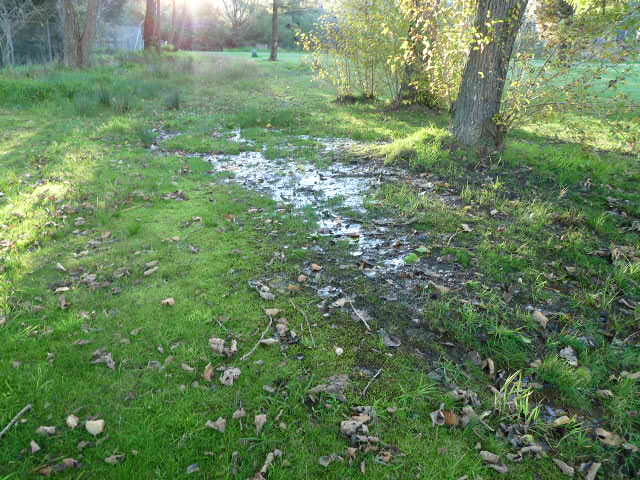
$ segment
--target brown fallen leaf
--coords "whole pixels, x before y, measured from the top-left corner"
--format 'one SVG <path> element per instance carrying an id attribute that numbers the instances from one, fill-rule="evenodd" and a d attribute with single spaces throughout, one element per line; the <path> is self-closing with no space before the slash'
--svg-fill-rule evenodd
<path id="1" fill-rule="evenodd" d="M 46 476 L 50 476 L 55 473 L 59 473 L 73 468 L 81 468 L 81 463 L 75 459 L 71 458 L 65 458 L 59 463 L 45 466 L 39 469 L 38 472 L 41 475 Z"/>
<path id="2" fill-rule="evenodd" d="M 568 476 L 573 477 L 575 473 L 575 469 L 567 464 L 561 460 L 556 458 L 552 458 L 552 460 L 558 467 L 561 471 L 563 473 Z"/>
<path id="3" fill-rule="evenodd" d="M 265 414 L 259 414 L 255 416 L 254 420 L 256 428 L 256 433 L 258 436 L 266 423 L 267 419 L 267 415 Z"/>
<path id="4" fill-rule="evenodd" d="M 207 381 L 209 382 L 211 381 L 213 377 L 214 371 L 213 365 L 209 362 L 205 367 L 203 374 L 203 378 Z"/>
<path id="5" fill-rule="evenodd" d="M 105 422 L 102 418 L 97 420 L 87 420 L 85 423 L 85 427 L 87 432 L 94 436 L 99 436 L 104 430 L 105 426 Z"/>
<path id="6" fill-rule="evenodd" d="M 206 427 L 211 428 L 219 432 L 224 433 L 226 429 L 226 421 L 223 417 L 219 417 L 215 422 L 210 421 L 209 419 L 206 423 Z"/>
<path id="7" fill-rule="evenodd" d="M 101 348 L 93 352 L 92 357 L 91 364 L 105 364 L 109 368 L 113 370 L 116 366 L 112 356 L 111 352 L 107 352 L 105 348 Z"/>
<path id="8" fill-rule="evenodd" d="M 235 411 L 232 416 L 233 419 L 236 420 L 243 418 L 246 416 L 246 412 L 245 412 L 244 408 L 240 408 Z"/>
<path id="9" fill-rule="evenodd" d="M 168 297 L 170 298 L 166 298 L 161 301 L 161 304 L 165 306 L 174 306 L 176 302 L 175 302 L 174 298 Z"/>
<path id="10" fill-rule="evenodd" d="M 554 427 L 558 427 L 566 425 L 570 423 L 571 423 L 571 418 L 567 417 L 569 416 L 564 415 L 559 417 L 554 420 L 552 424 Z"/>
<path id="11" fill-rule="evenodd" d="M 547 325 L 549 320 L 547 316 L 539 310 L 535 310 L 532 314 L 533 319 L 543 328 L 546 328 Z"/>
<path id="12" fill-rule="evenodd" d="M 312 271 L 317 272 L 321 271 L 323 267 L 321 265 L 314 263 L 312 263 L 310 267 Z"/>
<path id="13" fill-rule="evenodd" d="M 623 438 L 614 432 L 610 432 L 602 428 L 597 428 L 595 431 L 596 436 L 600 442 L 608 446 L 616 447 L 621 445 L 625 442 Z"/>
<path id="14" fill-rule="evenodd" d="M 500 462 L 500 457 L 492 452 L 482 450 L 480 453 L 481 458 L 486 462 L 490 464 L 499 464 Z"/>
<path id="15" fill-rule="evenodd" d="M 264 309 L 265 314 L 270 317 L 274 317 L 280 314 L 281 312 L 281 310 L 280 309 L 272 308 L 266 308 L 268 309 Z"/>

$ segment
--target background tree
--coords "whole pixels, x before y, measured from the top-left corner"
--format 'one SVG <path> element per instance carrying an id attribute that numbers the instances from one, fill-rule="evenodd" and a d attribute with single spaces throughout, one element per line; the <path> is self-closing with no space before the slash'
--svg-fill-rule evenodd
<path id="1" fill-rule="evenodd" d="M 528 0 L 478 0 L 475 26 L 476 38 L 473 44 L 466 64 L 458 96 L 454 105 L 453 132 L 457 141 L 466 147 L 486 147 L 491 151 L 502 148 L 506 131 L 499 117 L 504 89 L 514 45 Z"/>
<path id="2" fill-rule="evenodd" d="M 83 68 L 89 65 L 89 56 L 94 42 L 97 23 L 98 11 L 98 0 L 88 0 L 84 22 L 84 25 L 81 25 L 79 14 L 73 0 L 62 0 L 62 9 L 64 33 L 63 38 L 64 64 L 69 67 L 78 68 Z"/>
<path id="3" fill-rule="evenodd" d="M 222 0 L 223 7 L 223 11 L 230 25 L 231 31 L 231 44 L 235 46 L 239 45 L 241 41 L 241 37 L 246 28 L 249 21 L 256 7 L 256 0 Z"/>
<path id="4" fill-rule="evenodd" d="M 146 0 L 146 4 L 144 24 L 144 46 L 145 50 L 156 49 L 160 47 L 160 0 Z"/>
<path id="5" fill-rule="evenodd" d="M 3 66 L 11 66 L 15 64 L 15 36 L 31 19 L 40 13 L 39 8 L 30 0 L 0 0 L 0 50 Z"/>

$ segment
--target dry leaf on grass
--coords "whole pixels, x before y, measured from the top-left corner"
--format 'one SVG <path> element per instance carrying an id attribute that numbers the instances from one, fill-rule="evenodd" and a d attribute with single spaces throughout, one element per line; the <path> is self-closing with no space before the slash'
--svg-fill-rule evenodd
<path id="1" fill-rule="evenodd" d="M 30 443 L 30 450 L 32 454 L 34 454 L 41 450 L 41 448 L 38 444 L 38 443 L 33 440 L 31 440 Z"/>
<path id="2" fill-rule="evenodd" d="M 203 378 L 207 381 L 209 382 L 211 381 L 213 377 L 214 371 L 213 365 L 209 362 L 205 367 L 203 374 Z"/>
<path id="3" fill-rule="evenodd" d="M 36 429 L 36 433 L 43 436 L 50 436 L 55 435 L 56 431 L 56 427 L 54 426 L 41 426 Z"/>
<path id="4" fill-rule="evenodd" d="M 222 356 L 229 357 L 233 356 L 237 351 L 237 342 L 234 338 L 231 342 L 229 346 L 226 346 L 226 341 L 223 339 L 215 337 L 211 337 L 209 340 L 209 344 L 214 353 Z"/>
<path id="5" fill-rule="evenodd" d="M 214 423 L 210 420 L 206 421 L 206 426 L 219 432 L 224 433 L 226 429 L 226 421 L 223 417 L 219 417 Z"/>
<path id="6" fill-rule="evenodd" d="M 235 367 L 225 368 L 220 378 L 220 382 L 224 385 L 229 386 L 233 385 L 234 381 L 241 375 L 241 370 Z"/>
<path id="7" fill-rule="evenodd" d="M 267 419 L 267 415 L 265 414 L 258 414 L 260 415 L 256 415 L 254 420 L 256 428 L 256 433 L 258 436 L 266 423 Z"/>
<path id="8" fill-rule="evenodd" d="M 270 317 L 274 317 L 280 314 L 281 312 L 281 310 L 280 309 L 272 308 L 267 308 L 269 309 L 264 309 L 265 314 Z"/>
<path id="9" fill-rule="evenodd" d="M 558 467 L 561 471 L 563 473 L 568 476 L 573 477 L 575 473 L 575 469 L 567 464 L 561 460 L 554 458 L 552 458 L 552 460 Z"/>
<path id="10" fill-rule="evenodd" d="M 112 465 L 123 463 L 126 457 L 124 454 L 114 454 L 104 459 L 105 462 Z"/>
<path id="11" fill-rule="evenodd" d="M 67 426 L 71 429 L 75 429 L 79 424 L 79 418 L 75 415 L 71 414 L 66 418 L 66 422 Z"/>
<path id="12" fill-rule="evenodd" d="M 565 360 L 569 363 L 569 365 L 576 367 L 578 366 L 578 361 L 577 356 L 575 351 L 572 347 L 568 346 L 560 350 L 559 355 L 559 356 Z"/>
<path id="13" fill-rule="evenodd" d="M 85 427 L 87 431 L 93 436 L 97 436 L 103 432 L 105 427 L 105 422 L 102 418 L 97 420 L 87 420 L 85 423 Z"/>
<path id="14" fill-rule="evenodd" d="M 161 304 L 165 306 L 174 306 L 176 302 L 175 302 L 174 298 L 168 297 L 170 298 L 166 298 L 161 301 Z"/>
<path id="15" fill-rule="evenodd" d="M 240 408 L 233 413 L 232 418 L 235 420 L 237 420 L 245 417 L 246 415 L 244 408 Z"/>
<path id="16" fill-rule="evenodd" d="M 73 468 L 80 468 L 81 464 L 78 460 L 71 458 L 65 458 L 59 463 L 42 467 L 38 471 L 39 474 L 45 476 L 50 476 L 55 473 L 59 473 Z"/>
<path id="17" fill-rule="evenodd" d="M 343 461 L 342 457 L 336 454 L 330 454 L 332 455 L 322 456 L 319 459 L 319 464 L 324 467 L 328 467 L 329 465 L 335 461 Z"/>
<path id="18" fill-rule="evenodd" d="M 602 428 L 598 428 L 594 431 L 599 441 L 608 446 L 618 447 L 624 443 L 624 439 L 620 436 L 614 432 L 610 432 Z"/>
<path id="19" fill-rule="evenodd" d="M 546 328 L 547 325 L 549 320 L 545 314 L 538 310 L 535 310 L 532 314 L 533 319 L 543 328 Z"/>
<path id="20" fill-rule="evenodd" d="M 111 353 L 107 352 L 105 348 L 101 348 L 93 352 L 91 364 L 104 364 L 111 369 L 115 369 L 115 361 L 114 361 Z"/>

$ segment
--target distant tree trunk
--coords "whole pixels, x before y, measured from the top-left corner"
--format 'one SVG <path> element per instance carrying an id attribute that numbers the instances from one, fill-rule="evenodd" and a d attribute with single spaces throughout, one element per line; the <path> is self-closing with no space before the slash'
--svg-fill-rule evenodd
<path id="1" fill-rule="evenodd" d="M 53 62 L 54 57 L 53 56 L 53 50 L 51 34 L 50 25 L 50 20 L 51 19 L 47 18 L 46 26 L 47 34 L 47 44 L 48 58 L 49 62 Z"/>
<path id="2" fill-rule="evenodd" d="M 272 61 L 277 61 L 278 53 L 279 24 L 278 11 L 278 0 L 273 0 L 272 13 L 272 23 L 271 46 L 271 52 L 269 60 Z"/>
<path id="3" fill-rule="evenodd" d="M 88 66 L 91 49 L 94 41 L 97 23 L 98 4 L 98 0 L 88 0 L 86 19 L 84 29 L 80 31 L 79 19 L 74 5 L 72 0 L 64 0 L 63 4 L 64 20 L 64 64 L 69 67 L 78 68 L 83 68 Z"/>
<path id="4" fill-rule="evenodd" d="M 528 0 L 478 0 L 475 26 L 482 36 L 492 35 L 488 43 L 473 45 L 466 64 L 457 99 L 455 103 L 452 130 L 458 142 L 466 147 L 485 147 L 493 149 L 502 149 L 506 130 L 496 119 L 500 111 L 502 97 L 514 44 Z"/>
<path id="5" fill-rule="evenodd" d="M 176 14 L 176 0 L 172 0 L 172 8 L 171 27 L 171 31 L 169 39 L 169 43 L 175 47 L 176 47 L 177 49 L 175 40 L 176 40 L 177 27 L 176 22 L 177 21 Z"/>
<path id="6" fill-rule="evenodd" d="M 144 40 L 144 49 L 147 50 L 153 49 L 158 47 L 158 41 L 159 27 L 158 22 L 159 0 L 146 0 L 146 5 L 143 36 Z"/>

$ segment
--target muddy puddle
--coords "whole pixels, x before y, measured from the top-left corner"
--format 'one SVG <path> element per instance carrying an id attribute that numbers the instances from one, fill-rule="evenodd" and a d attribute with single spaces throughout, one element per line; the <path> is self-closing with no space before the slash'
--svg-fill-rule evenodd
<path id="1" fill-rule="evenodd" d="M 373 218 L 367 206 L 377 190 L 387 183 L 403 183 L 410 177 L 406 170 L 381 164 L 370 160 L 345 162 L 339 160 L 340 156 L 359 144 L 352 140 L 299 137 L 313 140 L 320 145 L 319 156 L 328 160 L 326 167 L 295 160 L 295 150 L 286 158 L 269 159 L 262 150 L 242 152 L 238 154 L 187 154 L 193 157 L 199 157 L 211 164 L 211 174 L 218 174 L 221 182 L 237 184 L 269 196 L 280 204 L 292 207 L 302 214 L 303 210 L 312 210 L 317 217 L 317 235 L 348 245 L 343 258 L 332 257 L 329 261 L 337 261 L 345 274 L 342 278 L 332 278 L 327 275 L 315 275 L 309 270 L 310 285 L 324 302 L 324 306 L 329 309 L 335 301 L 346 296 L 358 301 L 348 289 L 354 277 L 364 277 L 374 283 L 384 301 L 402 302 L 405 310 L 409 310 L 404 321 L 396 318 L 391 325 L 387 320 L 378 319 L 386 329 L 401 335 L 415 335 L 416 323 L 421 311 L 416 297 L 423 295 L 430 282 L 440 284 L 453 283 L 457 274 L 456 265 L 432 259 L 411 263 L 406 258 L 420 248 L 426 248 L 432 240 L 428 234 L 414 230 L 412 219 L 391 215 Z M 232 141 L 249 145 L 256 145 L 251 141 L 243 138 L 239 129 L 225 134 Z M 157 132 L 160 141 L 173 138 L 176 134 Z M 312 253 L 330 256 L 318 244 Z M 275 290 L 284 289 L 286 282 L 276 282 L 272 285 Z"/>

